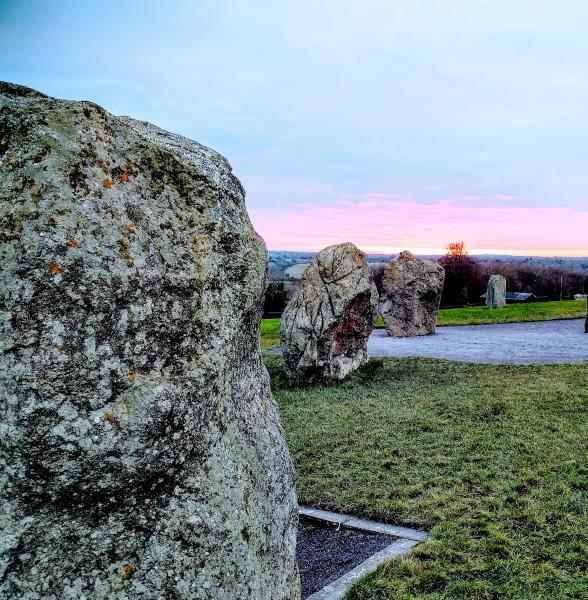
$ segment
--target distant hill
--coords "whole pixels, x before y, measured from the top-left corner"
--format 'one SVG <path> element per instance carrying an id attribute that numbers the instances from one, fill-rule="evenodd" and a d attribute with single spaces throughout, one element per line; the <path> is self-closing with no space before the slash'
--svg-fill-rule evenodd
<path id="1" fill-rule="evenodd" d="M 502 262 L 547 267 L 555 267 L 576 272 L 588 273 L 588 257 L 547 257 L 503 255 L 485 254 L 483 255 L 472 255 L 481 262 Z M 299 279 L 305 267 L 316 253 L 309 252 L 273 251 L 269 250 L 270 279 Z M 375 263 L 387 263 L 397 254 L 367 254 L 366 261 L 375 267 Z M 441 255 L 417 255 L 421 258 L 436 260 Z"/>

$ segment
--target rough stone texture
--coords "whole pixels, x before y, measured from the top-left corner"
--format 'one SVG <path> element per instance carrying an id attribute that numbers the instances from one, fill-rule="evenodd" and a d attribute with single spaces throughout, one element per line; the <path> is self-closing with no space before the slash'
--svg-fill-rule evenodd
<path id="1" fill-rule="evenodd" d="M 380 304 L 380 309 L 388 334 L 395 337 L 417 336 L 434 334 L 439 306 L 445 277 L 444 269 L 436 262 L 417 258 L 408 251 L 404 251 L 391 261 L 384 271 Z"/>
<path id="2" fill-rule="evenodd" d="M 497 274 L 492 274 L 489 278 L 487 287 L 486 304 L 489 308 L 501 308 L 506 306 L 506 287 L 507 283 L 505 278 L 501 275 Z"/>
<path id="3" fill-rule="evenodd" d="M 0 482 L 0 597 L 29 599 L 134 598 L 299 599 L 295 549 L 297 510 L 291 463 L 259 351 L 258 330 L 267 264 L 266 250 L 247 217 L 243 190 L 224 157 L 194 142 L 133 119 L 114 117 L 93 103 L 56 100 L 19 86 L 0 84 L 0 223 L 2 272 L 0 282 L 1 363 Z"/>
<path id="4" fill-rule="evenodd" d="M 297 291 L 283 313 L 280 330 L 281 345 L 288 374 L 296 378 L 309 378 L 316 377 L 342 379 L 350 372 L 358 368 L 367 358 L 367 340 L 373 328 L 378 300 L 377 290 L 373 282 L 371 271 L 365 260 L 365 255 L 350 242 L 327 247 L 317 254 L 305 270 Z"/>

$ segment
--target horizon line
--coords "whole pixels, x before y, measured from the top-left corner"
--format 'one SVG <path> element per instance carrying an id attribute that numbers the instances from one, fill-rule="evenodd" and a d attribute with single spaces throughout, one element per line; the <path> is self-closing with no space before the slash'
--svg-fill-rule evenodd
<path id="1" fill-rule="evenodd" d="M 536 258 L 588 258 L 588 249 L 580 251 L 570 251 L 564 254 L 560 251 L 552 250 L 531 251 L 522 249 L 511 249 L 507 250 L 476 248 L 473 248 L 467 251 L 467 255 L 474 256 L 494 255 L 499 256 L 510 256 Z M 442 256 L 447 253 L 447 248 L 421 248 L 408 246 L 404 247 L 370 246 L 357 245 L 358 248 L 367 254 L 398 254 L 404 250 L 407 250 L 417 255 L 429 255 Z M 268 252 L 299 252 L 316 253 L 328 246 L 315 247 L 309 246 L 304 248 L 267 248 Z"/>

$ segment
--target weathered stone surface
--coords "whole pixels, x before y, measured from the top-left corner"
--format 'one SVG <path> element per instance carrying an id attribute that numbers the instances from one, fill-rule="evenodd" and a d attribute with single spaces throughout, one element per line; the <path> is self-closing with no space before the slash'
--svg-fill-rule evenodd
<path id="1" fill-rule="evenodd" d="M 0 597 L 25 599 L 138 598 L 295 599 L 300 595 L 294 554 L 297 516 L 292 467 L 259 351 L 258 331 L 267 260 L 265 247 L 249 222 L 242 188 L 225 159 L 202 145 L 130 118 L 116 118 L 92 103 L 56 100 L 19 86 L 0 84 L 0 109 L 1 361 L 0 484 Z"/>
<path id="2" fill-rule="evenodd" d="M 367 340 L 373 328 L 378 299 L 377 291 L 363 253 L 350 242 L 327 247 L 317 254 L 305 270 L 298 289 L 283 313 L 280 330 L 281 344 L 287 372 L 290 376 L 298 378 L 315 377 L 342 379 L 350 372 L 358 368 L 367 358 Z"/>
<path id="3" fill-rule="evenodd" d="M 437 263 L 433 261 L 419 259 L 408 251 L 402 251 L 384 270 L 380 303 L 380 310 L 389 335 L 397 337 L 417 336 L 434 334 L 439 306 L 445 277 L 444 269 Z"/>
<path id="4" fill-rule="evenodd" d="M 502 275 L 494 274 L 489 277 L 487 288 L 486 303 L 489 308 L 501 308 L 506 306 L 506 280 Z"/>

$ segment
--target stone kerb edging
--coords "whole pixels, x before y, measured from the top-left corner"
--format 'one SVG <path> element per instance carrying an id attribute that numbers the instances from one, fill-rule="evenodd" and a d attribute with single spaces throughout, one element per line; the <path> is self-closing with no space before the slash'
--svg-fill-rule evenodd
<path id="1" fill-rule="evenodd" d="M 393 536 L 400 539 L 395 540 L 388 546 L 368 558 L 353 569 L 349 571 L 333 582 L 308 597 L 307 600 L 340 600 L 353 582 L 366 574 L 374 570 L 383 562 L 407 552 L 424 540 L 429 536 L 426 532 L 354 517 L 349 515 L 342 514 L 300 506 L 299 511 L 301 516 L 336 524 L 349 528 Z"/>

